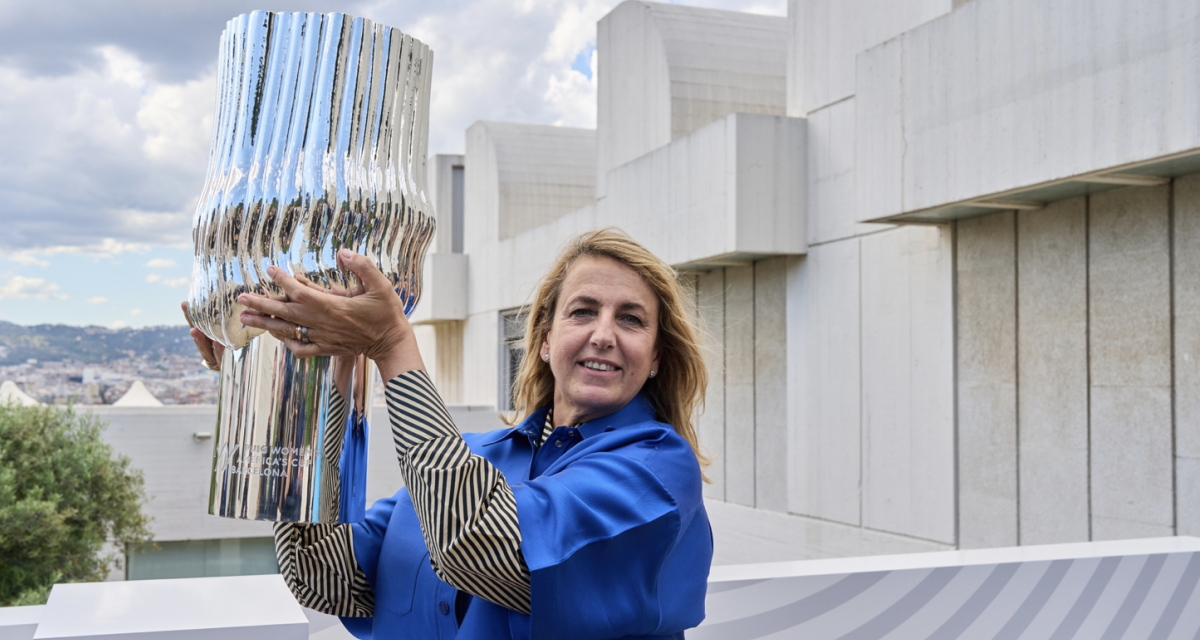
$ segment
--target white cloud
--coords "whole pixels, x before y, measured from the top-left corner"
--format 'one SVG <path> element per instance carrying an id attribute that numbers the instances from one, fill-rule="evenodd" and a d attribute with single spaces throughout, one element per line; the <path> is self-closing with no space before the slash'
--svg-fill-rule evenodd
<path id="1" fill-rule="evenodd" d="M 151 246 L 190 245 L 190 221 L 205 175 L 214 107 L 217 37 L 227 18 L 255 7 L 247 0 L 216 0 L 206 3 L 168 3 L 162 11 L 146 12 L 139 3 L 78 3 L 66 16 L 51 3 L 7 3 L 8 20 L 0 20 L 0 87 L 0 197 L 9 211 L 31 212 L 6 220 L 0 250 L 38 252 L 22 265 L 39 267 L 53 253 L 76 253 L 106 257 Z M 596 22 L 618 4 L 618 0 L 466 0 L 417 4 L 392 0 L 350 0 L 338 9 L 368 17 L 422 39 L 435 53 L 429 148 L 431 153 L 462 153 L 465 129 L 478 119 L 595 127 L 596 83 L 570 66 L 596 39 Z M 786 15 L 786 0 L 686 0 L 691 5 Z M 328 9 L 313 0 L 294 0 L 296 10 Z"/>
<path id="2" fill-rule="evenodd" d="M 163 280 L 163 285 L 174 288 L 188 285 L 191 279 L 187 277 L 179 277 L 177 278 L 172 278 Z"/>
<path id="3" fill-rule="evenodd" d="M 36 266 L 44 268 L 49 267 L 51 263 L 49 261 L 40 259 L 30 253 L 19 253 L 8 256 L 8 259 L 19 264 L 26 266 Z"/>
<path id="4" fill-rule="evenodd" d="M 140 308 L 136 308 L 131 310 L 130 310 L 129 314 L 135 316 L 141 315 L 143 312 Z"/>
<path id="5" fill-rule="evenodd" d="M 23 300 L 64 300 L 69 297 L 59 291 L 60 287 L 55 283 L 49 283 L 43 278 L 28 278 L 20 276 L 12 276 L 6 284 L 0 286 L 0 299 Z"/>
<path id="6" fill-rule="evenodd" d="M 154 273 L 150 273 L 145 278 L 146 282 L 152 283 L 157 282 L 161 280 L 161 275 Z"/>
<path id="7" fill-rule="evenodd" d="M 147 262 L 144 266 L 148 268 L 173 268 L 177 266 L 177 263 L 171 259 L 157 258 L 159 259 L 153 259 Z"/>
<path id="8" fill-rule="evenodd" d="M 103 304 L 108 302 L 107 298 L 100 296 L 95 296 L 88 299 L 86 303 L 93 304 Z"/>
<path id="9" fill-rule="evenodd" d="M 120 329 L 127 328 L 129 325 L 125 322 L 121 320 L 117 320 L 110 325 L 112 329 Z"/>
<path id="10" fill-rule="evenodd" d="M 142 101 L 137 114 L 137 123 L 146 134 L 142 147 L 147 157 L 153 160 L 173 164 L 187 171 L 199 167 L 206 167 L 211 137 L 215 97 L 215 75 L 209 74 L 195 80 L 176 85 L 160 85 L 153 87 Z"/>

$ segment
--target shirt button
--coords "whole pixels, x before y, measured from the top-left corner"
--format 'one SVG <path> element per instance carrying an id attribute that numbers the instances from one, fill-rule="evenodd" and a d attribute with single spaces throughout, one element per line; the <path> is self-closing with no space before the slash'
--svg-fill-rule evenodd
<path id="1" fill-rule="evenodd" d="M 442 615 L 448 615 L 450 610 L 449 604 L 445 601 L 441 601 L 438 605 L 439 610 Z"/>
<path id="2" fill-rule="evenodd" d="M 560 448 L 563 446 L 563 442 L 560 438 L 560 440 L 557 440 L 555 444 L 556 447 Z"/>

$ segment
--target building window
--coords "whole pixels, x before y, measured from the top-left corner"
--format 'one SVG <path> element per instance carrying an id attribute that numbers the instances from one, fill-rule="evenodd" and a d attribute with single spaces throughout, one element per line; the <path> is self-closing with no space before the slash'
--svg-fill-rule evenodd
<path id="1" fill-rule="evenodd" d="M 524 343 L 528 308 L 524 307 L 500 312 L 500 363 L 498 399 L 497 406 L 500 411 L 513 411 L 514 387 L 521 362 L 524 356 Z"/>
<path id="2" fill-rule="evenodd" d="M 126 556 L 126 580 L 135 580 L 273 574 L 279 571 L 276 557 L 273 537 L 243 538 L 158 542 L 139 551 L 131 549 Z"/>
<path id="3" fill-rule="evenodd" d="M 465 196 L 465 170 L 463 165 L 452 166 L 451 181 L 452 196 L 451 201 L 451 252 L 456 253 L 463 253 L 464 200 Z"/>

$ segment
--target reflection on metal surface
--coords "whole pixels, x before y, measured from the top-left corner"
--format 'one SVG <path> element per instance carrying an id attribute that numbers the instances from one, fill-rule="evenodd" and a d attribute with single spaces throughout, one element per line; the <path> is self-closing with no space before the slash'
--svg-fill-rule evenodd
<path id="1" fill-rule="evenodd" d="M 283 296 L 265 272 L 274 264 L 336 292 L 355 286 L 352 275 L 337 269 L 336 251 L 348 247 L 368 257 L 389 277 L 410 314 L 419 297 L 422 262 L 434 229 L 433 210 L 426 193 L 428 102 L 432 53 L 424 44 L 391 28 L 340 14 L 258 12 L 231 19 L 221 37 L 216 111 L 208 172 L 193 221 L 194 257 L 188 312 L 193 325 L 227 347 L 222 373 L 209 512 L 229 517 L 289 521 L 338 522 L 338 459 L 347 422 L 338 416 L 361 409 L 363 398 L 370 398 L 364 361 L 340 364 L 326 357 L 297 359 L 276 339 L 241 325 L 238 295 L 245 292 Z M 334 385 L 335 369 L 346 379 Z"/>

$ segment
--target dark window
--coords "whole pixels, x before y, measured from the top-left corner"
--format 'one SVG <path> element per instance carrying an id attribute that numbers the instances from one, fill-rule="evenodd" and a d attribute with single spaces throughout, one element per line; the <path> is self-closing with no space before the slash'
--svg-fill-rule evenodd
<path id="1" fill-rule="evenodd" d="M 452 189 L 451 208 L 451 253 L 463 253 L 463 231 L 465 180 L 464 166 L 452 166 L 452 176 L 451 185 Z"/>
<path id="2" fill-rule="evenodd" d="M 227 539 L 176 541 L 159 541 L 140 550 L 128 550 L 126 558 L 126 580 L 134 580 L 272 574 L 278 571 L 273 538 L 233 538 Z"/>
<path id="3" fill-rule="evenodd" d="M 528 308 L 519 308 L 500 312 L 500 364 L 498 410 L 509 411 L 513 409 L 514 387 L 521 362 L 524 356 L 524 343 Z"/>

